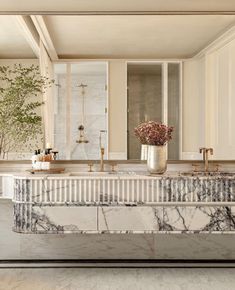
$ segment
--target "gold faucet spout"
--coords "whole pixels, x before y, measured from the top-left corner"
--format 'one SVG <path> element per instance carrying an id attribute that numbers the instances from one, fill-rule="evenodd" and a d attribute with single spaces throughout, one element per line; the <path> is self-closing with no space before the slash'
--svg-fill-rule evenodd
<path id="1" fill-rule="evenodd" d="M 206 155 L 205 157 L 206 153 L 206 148 L 204 147 L 200 148 L 199 147 L 199 152 L 203 154 L 203 160 L 205 164 Z"/>
<path id="2" fill-rule="evenodd" d="M 208 172 L 209 168 L 209 154 L 212 155 L 213 155 L 213 148 L 200 148 L 199 151 L 200 153 L 204 153 L 203 154 L 204 168 L 205 172 Z"/>
<path id="3" fill-rule="evenodd" d="M 103 147 L 101 147 L 100 150 L 100 158 L 101 156 L 100 161 L 100 172 L 103 172 L 104 170 L 104 153 L 105 151 Z"/>

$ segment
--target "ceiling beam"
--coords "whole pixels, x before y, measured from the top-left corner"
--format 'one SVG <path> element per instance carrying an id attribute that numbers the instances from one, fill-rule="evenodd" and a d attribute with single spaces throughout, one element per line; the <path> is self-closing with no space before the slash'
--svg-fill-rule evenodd
<path id="1" fill-rule="evenodd" d="M 37 58 L 39 58 L 40 52 L 39 40 L 39 36 L 31 20 L 30 16 L 25 16 L 17 15 L 19 16 L 15 16 L 16 20 L 21 31 L 23 35 L 35 54 Z"/>
<path id="2" fill-rule="evenodd" d="M 31 15 L 31 18 L 39 35 L 41 40 L 45 47 L 49 56 L 52 61 L 55 61 L 59 59 L 54 45 L 51 37 L 48 30 L 43 16 L 39 15 Z"/>

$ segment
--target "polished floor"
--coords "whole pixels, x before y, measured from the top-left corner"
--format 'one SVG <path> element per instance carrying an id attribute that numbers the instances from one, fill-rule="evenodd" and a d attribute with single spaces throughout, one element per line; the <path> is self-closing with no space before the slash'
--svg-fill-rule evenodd
<path id="1" fill-rule="evenodd" d="M 159 290 L 207 290 L 211 289 L 216 290 L 231 290 L 235 289 L 235 269 L 219 269 L 154 269 L 101 269 L 60 268 L 54 269 L 36 269 L 0 269 L 0 290 L 86 290 L 90 289 L 95 290 L 97 289 L 102 290 Z"/>

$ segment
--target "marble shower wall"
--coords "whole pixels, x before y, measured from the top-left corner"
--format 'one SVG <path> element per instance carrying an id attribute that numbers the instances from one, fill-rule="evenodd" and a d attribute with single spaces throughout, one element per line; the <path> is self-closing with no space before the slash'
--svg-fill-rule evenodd
<path id="1" fill-rule="evenodd" d="M 59 151 L 59 159 L 68 159 L 68 152 L 66 155 L 66 151 L 68 147 L 66 141 L 66 130 L 70 127 L 70 158 L 82 160 L 91 159 L 99 159 L 100 154 L 99 149 L 99 136 L 100 130 L 107 130 L 107 119 L 105 109 L 107 106 L 106 81 L 106 74 L 77 74 L 73 73 L 71 76 L 71 95 L 70 118 L 70 126 L 67 124 L 68 120 L 66 110 L 66 74 L 61 74 L 57 76 L 58 82 L 60 86 L 58 92 L 56 103 L 57 107 L 55 117 L 55 146 Z M 81 88 L 77 87 L 82 83 L 88 86 L 85 89 L 85 116 L 84 121 L 85 131 L 85 135 L 89 142 L 88 144 L 80 144 L 76 143 L 79 133 L 78 126 L 82 124 L 82 99 Z M 103 144 L 105 148 L 105 152 L 107 153 L 107 134 L 105 134 L 103 140 Z"/>

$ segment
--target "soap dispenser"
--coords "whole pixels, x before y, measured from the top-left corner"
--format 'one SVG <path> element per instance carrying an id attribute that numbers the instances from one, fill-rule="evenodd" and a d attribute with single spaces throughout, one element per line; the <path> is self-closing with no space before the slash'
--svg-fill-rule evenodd
<path id="1" fill-rule="evenodd" d="M 36 149 L 35 152 L 33 156 L 32 157 L 32 167 L 34 170 L 36 166 L 36 162 L 38 161 L 38 153 Z"/>

